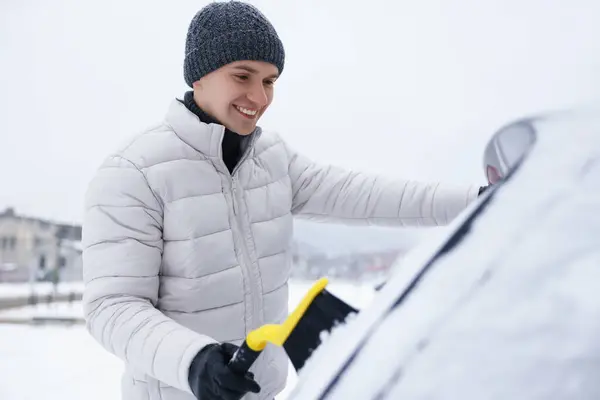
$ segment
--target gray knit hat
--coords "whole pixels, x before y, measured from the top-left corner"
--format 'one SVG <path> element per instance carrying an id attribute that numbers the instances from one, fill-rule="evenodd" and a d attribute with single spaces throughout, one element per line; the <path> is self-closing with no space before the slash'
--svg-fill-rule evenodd
<path id="1" fill-rule="evenodd" d="M 231 62 L 245 60 L 264 61 L 274 64 L 281 74 L 283 69 L 285 56 L 283 45 L 274 28 L 264 15 L 252 5 L 238 1 L 229 1 L 225 2 L 214 2 L 201 9 L 194 17 L 191 22 L 188 30 L 185 49 L 184 72 L 185 81 L 191 88 L 193 83 L 205 75 Z"/>

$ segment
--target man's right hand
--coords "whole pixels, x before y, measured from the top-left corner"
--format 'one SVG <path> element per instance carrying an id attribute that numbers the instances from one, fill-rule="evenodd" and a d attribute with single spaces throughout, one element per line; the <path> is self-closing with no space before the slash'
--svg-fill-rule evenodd
<path id="1" fill-rule="evenodd" d="M 192 362 L 190 367 L 188 380 L 193 393 L 200 400 L 240 400 L 247 392 L 259 393 L 260 387 L 254 379 L 253 373 L 247 372 L 245 377 L 230 370 L 227 365 L 239 346 L 229 343 L 223 343 L 221 344 L 211 344 L 203 348 L 196 356 Z"/>

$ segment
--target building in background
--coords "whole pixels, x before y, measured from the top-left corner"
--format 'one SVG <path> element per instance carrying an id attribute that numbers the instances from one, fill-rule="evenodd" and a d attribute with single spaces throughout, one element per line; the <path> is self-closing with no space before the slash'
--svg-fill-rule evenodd
<path id="1" fill-rule="evenodd" d="M 82 230 L 80 225 L 62 224 L 39 218 L 17 215 L 12 207 L 0 213 L 0 282 L 26 282 L 31 279 L 46 281 L 77 281 L 82 279 L 81 248 L 81 238 Z"/>

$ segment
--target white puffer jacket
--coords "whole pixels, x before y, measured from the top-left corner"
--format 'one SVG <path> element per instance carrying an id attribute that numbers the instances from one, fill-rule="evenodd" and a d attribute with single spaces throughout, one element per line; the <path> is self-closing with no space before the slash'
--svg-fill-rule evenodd
<path id="1" fill-rule="evenodd" d="M 439 225 L 448 223 L 476 197 L 478 188 L 456 188 L 405 181 L 393 181 L 315 164 L 291 150 L 278 135 L 258 130 L 252 137 L 242 159 L 231 175 L 220 157 L 223 126 L 203 123 L 175 99 L 162 123 L 135 138 L 129 145 L 107 159 L 97 172 L 87 190 L 83 230 L 84 250 L 83 256 L 85 285 L 84 306 L 88 330 L 107 350 L 124 360 L 126 369 L 122 382 L 123 399 L 190 400 L 194 398 L 188 384 L 188 368 L 192 359 L 203 346 L 216 341 L 240 344 L 248 332 L 266 323 L 279 323 L 287 316 L 288 292 L 287 283 L 291 265 L 289 249 L 294 214 L 326 220 L 393 225 Z M 284 388 L 287 374 L 287 357 L 281 349 L 269 347 L 252 368 L 262 393 L 247 398 L 271 399 Z"/>

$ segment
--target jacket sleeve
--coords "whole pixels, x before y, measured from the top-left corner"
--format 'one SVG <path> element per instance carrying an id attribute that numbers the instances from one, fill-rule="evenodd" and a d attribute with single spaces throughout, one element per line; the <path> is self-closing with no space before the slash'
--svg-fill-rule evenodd
<path id="1" fill-rule="evenodd" d="M 85 286 L 83 304 L 87 330 L 107 350 L 120 358 L 132 367 L 172 386 L 191 393 L 188 381 L 188 370 L 194 356 L 206 345 L 215 341 L 209 337 L 201 335 L 177 323 L 156 309 L 159 287 L 159 272 L 161 264 L 163 244 L 162 237 L 162 204 L 154 194 L 141 171 L 128 160 L 116 156 L 108 159 L 97 172 L 90 184 L 86 193 L 83 233 L 83 265 Z"/>
<path id="2" fill-rule="evenodd" d="M 469 186 L 463 187 L 431 182 L 433 183 L 396 179 L 388 179 L 384 177 L 346 170 L 334 166 L 320 165 L 299 154 L 284 143 L 288 152 L 289 170 L 293 190 L 292 214 L 305 218 L 333 222 L 342 222 L 348 224 L 395 226 L 434 226 L 447 225 L 473 201 L 477 198 L 479 186 Z"/>

